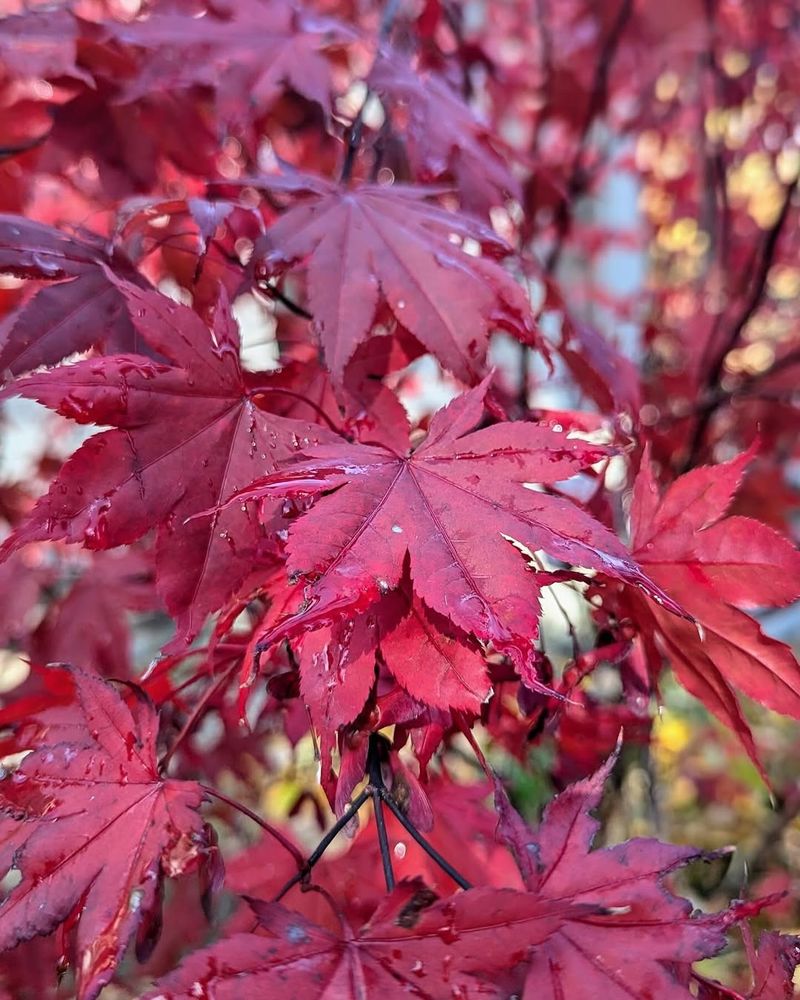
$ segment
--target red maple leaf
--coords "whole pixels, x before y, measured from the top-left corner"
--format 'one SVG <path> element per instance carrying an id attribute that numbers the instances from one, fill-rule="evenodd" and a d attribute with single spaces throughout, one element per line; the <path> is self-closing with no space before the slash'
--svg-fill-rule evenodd
<path id="1" fill-rule="evenodd" d="M 544 940 L 558 926 L 570 904 L 542 902 L 527 894 L 508 889 L 479 888 L 439 901 L 419 878 L 404 882 L 384 900 L 369 922 L 355 934 L 345 925 L 340 934 L 330 932 L 278 904 L 250 901 L 260 923 L 260 934 L 239 934 L 192 955 L 174 974 L 166 976 L 147 1000 L 179 1000 L 206 995 L 226 1000 L 240 994 L 244 986 L 251 995 L 283 995 L 313 1000 L 329 996 L 344 1000 L 381 995 L 389 1000 L 414 995 L 429 999 L 450 996 L 508 996 L 497 987 L 515 979 L 508 972 L 524 960 L 528 951 Z"/>
<path id="2" fill-rule="evenodd" d="M 662 883 L 663 876 L 700 855 L 696 850 L 641 839 L 596 851 L 589 851 L 599 824 L 588 815 L 598 805 L 613 758 L 594 777 L 569 788 L 551 804 L 535 836 L 499 793 L 500 831 L 516 853 L 528 891 L 488 888 L 472 889 L 440 901 L 418 878 L 404 882 L 381 904 L 366 925 L 354 934 L 344 923 L 341 933 L 332 932 L 281 906 L 249 900 L 261 923 L 259 933 L 236 935 L 188 959 L 177 972 L 165 978 L 150 999 L 176 1000 L 206 993 L 221 998 L 234 997 L 237 984 L 252 991 L 281 989 L 301 997 L 362 997 L 379 990 L 388 997 L 507 996 L 513 993 L 550 1000 L 584 996 L 607 996 L 612 1000 L 686 1000 L 692 961 L 715 954 L 725 943 L 725 929 L 736 917 L 728 914 L 694 917 L 690 903 L 669 893 Z M 360 911 L 362 891 L 350 903 L 353 917 Z"/>
<path id="3" fill-rule="evenodd" d="M 633 613 L 655 673 L 661 662 L 660 649 L 666 653 L 678 680 L 739 735 L 750 756 L 757 760 L 752 736 L 739 704 L 738 691 L 779 712 L 800 719 L 800 669 L 789 647 L 763 634 L 757 622 L 739 608 L 786 604 L 800 595 L 800 553 L 773 529 L 745 516 L 724 517 L 753 453 L 747 452 L 729 462 L 713 467 L 700 467 L 679 477 L 661 497 L 646 456 L 634 485 L 631 515 L 633 555 L 660 587 L 690 612 L 700 627 L 665 613 L 661 608 L 634 597 Z"/>
<path id="4" fill-rule="evenodd" d="M 159 606 L 153 588 L 151 560 L 139 552 L 128 551 L 121 553 L 94 553 L 66 595 L 55 601 L 32 637 L 31 656 L 40 663 L 63 662 L 83 665 L 107 677 L 126 678 L 130 676 L 130 633 L 127 611 L 153 611 Z"/>
<path id="5" fill-rule="evenodd" d="M 604 910 L 601 916 L 590 912 L 564 922 L 542 947 L 533 950 L 524 995 L 543 1000 L 559 1000 L 570 997 L 602 997 L 608 1000 L 688 1000 L 689 963 L 714 954 L 724 946 L 728 915 L 693 918 L 690 902 L 671 894 L 663 884 L 664 875 L 702 855 L 695 849 L 639 838 L 593 851 L 591 847 L 600 825 L 590 814 L 599 806 L 606 780 L 616 760 L 616 753 L 592 777 L 570 786 L 550 803 L 536 832 L 529 830 L 497 782 L 495 802 L 500 816 L 499 833 L 513 851 L 527 887 L 535 898 L 555 904 L 565 900 Z"/>
<path id="6" fill-rule="evenodd" d="M 752 977 L 752 988 L 743 994 L 735 990 L 696 974 L 699 1000 L 791 1000 L 795 995 L 793 980 L 794 971 L 800 963 L 800 938 L 771 931 L 761 932 L 757 949 L 748 930 L 745 925 L 742 929 Z"/>
<path id="7" fill-rule="evenodd" d="M 194 636 L 210 611 L 218 609 L 261 564 L 262 571 L 270 556 L 263 529 L 249 511 L 236 504 L 211 518 L 187 520 L 195 514 L 219 503 L 303 445 L 336 438 L 322 427 L 273 414 L 260 407 L 270 390 L 269 376 L 245 373 L 240 366 L 238 329 L 225 302 L 216 310 L 213 335 L 193 310 L 178 306 L 162 295 L 113 279 L 144 339 L 173 364 L 161 364 L 139 356 L 121 355 L 86 361 L 19 380 L 8 391 L 35 399 L 80 423 L 115 427 L 88 439 L 64 465 L 47 495 L 40 499 L 27 521 L 5 542 L 4 554 L 30 541 L 60 538 L 99 550 L 129 543 L 153 528 L 159 529 L 156 544 L 157 585 L 170 612 L 178 619 L 178 638 Z"/>
<path id="8" fill-rule="evenodd" d="M 126 306 L 125 299 L 108 275 L 107 266 L 127 280 L 147 285 L 124 255 L 109 249 L 100 237 L 86 231 L 70 236 L 57 229 L 13 215 L 1 215 L 0 220 L 0 271 L 19 277 L 49 282 L 11 316 L 0 344 L 0 372 L 18 374 L 43 365 L 55 364 L 70 354 L 87 350 L 96 345 L 110 343 L 119 350 L 138 350 L 138 342 Z"/>
<path id="9" fill-rule="evenodd" d="M 392 53 L 377 61 L 370 73 L 367 83 L 394 109 L 404 106 L 408 117 L 406 132 L 408 156 L 420 181 L 437 180 L 448 173 L 455 177 L 462 202 L 471 211 L 486 213 L 491 207 L 504 204 L 509 195 L 521 199 L 520 186 L 507 165 L 491 145 L 489 129 L 439 74 L 412 67 L 402 56 Z"/>
<path id="10" fill-rule="evenodd" d="M 331 373 L 339 380 L 358 345 L 370 335 L 380 303 L 386 303 L 393 317 L 460 379 L 472 383 L 482 375 L 488 335 L 494 327 L 503 327 L 525 342 L 533 343 L 534 335 L 529 303 L 519 284 L 496 262 L 510 253 L 510 247 L 480 221 L 449 212 L 429 202 L 430 191 L 420 188 L 366 184 L 350 189 L 313 177 L 263 178 L 259 183 L 266 188 L 306 194 L 270 227 L 255 249 L 256 275 L 269 278 L 303 266 L 307 273 L 308 300 Z M 466 241 L 479 248 L 482 256 L 472 256 L 463 249 Z"/>
<path id="11" fill-rule="evenodd" d="M 380 598 L 365 615 L 321 628 L 303 637 L 299 644 L 300 691 L 322 733 L 334 730 L 353 721 L 363 708 L 376 679 L 376 657 L 378 653 L 396 680 L 413 696 L 425 704 L 436 708 L 473 710 L 476 714 L 491 691 L 485 661 L 476 646 L 444 617 L 430 610 L 412 593 L 409 581 L 403 581 L 401 587 Z"/>
<path id="12" fill-rule="evenodd" d="M 162 879 L 198 868 L 216 855 L 212 837 L 197 811 L 204 795 L 198 783 L 164 779 L 159 775 L 156 756 L 157 716 L 149 702 L 136 696 L 128 706 L 113 686 L 90 673 L 70 669 L 76 688 L 81 735 L 73 742 L 60 742 L 38 747 L 0 783 L 0 872 L 16 868 L 22 877 L 0 906 L 0 950 L 5 950 L 38 934 L 48 934 L 64 922 L 76 923 L 76 960 L 77 994 L 80 1000 L 92 1000 L 109 980 L 127 944 L 140 925 L 151 921 L 159 906 Z"/>
<path id="13" fill-rule="evenodd" d="M 135 58 L 135 74 L 122 85 L 121 98 L 125 103 L 146 98 L 163 90 L 173 92 L 198 85 L 215 89 L 220 118 L 229 122 L 241 122 L 249 108 L 261 114 L 290 88 L 328 111 L 332 92 L 331 65 L 324 51 L 357 38 L 357 31 L 334 18 L 317 15 L 285 0 L 230 0 L 224 6 L 210 4 L 202 17 L 191 17 L 179 12 L 153 12 L 149 17 L 128 23 L 106 21 L 104 32 Z"/>
<path id="14" fill-rule="evenodd" d="M 235 504 L 252 498 L 325 495 L 289 529 L 287 571 L 313 580 L 305 592 L 309 606 L 264 635 L 264 644 L 331 620 L 332 614 L 367 605 L 399 584 L 408 554 L 414 591 L 428 609 L 450 620 L 459 629 L 511 656 L 529 683 L 536 683 L 532 667 L 532 643 L 538 632 L 538 597 L 541 587 L 553 582 L 552 574 L 532 571 L 508 538 L 570 564 L 587 567 L 649 589 L 664 601 L 613 534 L 568 499 L 525 488 L 523 483 L 556 484 L 607 455 L 606 449 L 569 437 L 545 425 L 525 422 L 503 423 L 469 434 L 481 419 L 488 380 L 434 415 L 425 443 L 409 454 L 381 446 L 345 443 L 322 446 L 232 498 Z"/>

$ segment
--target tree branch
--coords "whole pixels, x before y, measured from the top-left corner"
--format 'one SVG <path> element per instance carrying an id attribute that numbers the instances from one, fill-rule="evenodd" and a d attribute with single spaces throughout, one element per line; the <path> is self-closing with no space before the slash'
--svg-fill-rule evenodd
<path id="1" fill-rule="evenodd" d="M 334 825 L 322 839 L 296 875 L 289 879 L 272 900 L 274 902 L 279 902 L 294 885 L 307 880 L 313 868 L 319 861 L 327 849 L 336 837 L 358 813 L 366 801 L 370 798 L 371 790 L 367 788 L 362 791 Z"/>
<path id="2" fill-rule="evenodd" d="M 386 791 L 381 771 L 381 761 L 380 752 L 381 748 L 380 737 L 374 733 L 370 735 L 367 762 L 367 769 L 370 781 L 372 798 L 380 853 L 387 891 L 391 892 L 396 887 L 383 811 L 383 803 L 382 796 Z"/>
<path id="3" fill-rule="evenodd" d="M 603 42 L 585 115 L 571 169 L 564 198 L 559 203 L 555 220 L 556 230 L 556 241 L 546 259 L 544 267 L 548 276 L 554 272 L 560 259 L 565 240 L 572 223 L 572 205 L 585 188 L 586 179 L 582 162 L 586 140 L 593 121 L 607 99 L 610 70 L 625 29 L 633 11 L 633 0 L 621 0 L 615 19 Z"/>
<path id="4" fill-rule="evenodd" d="M 755 274 L 750 286 L 750 291 L 738 316 L 734 322 L 724 343 L 718 350 L 705 379 L 705 392 L 712 391 L 718 385 L 728 353 L 734 348 L 746 326 L 761 304 L 766 289 L 767 281 L 781 235 L 786 223 L 800 176 L 786 187 L 781 209 L 775 222 L 765 235 L 761 248 Z M 714 405 L 703 410 L 695 426 L 687 452 L 679 470 L 684 473 L 695 464 L 708 426 L 718 406 Z"/>

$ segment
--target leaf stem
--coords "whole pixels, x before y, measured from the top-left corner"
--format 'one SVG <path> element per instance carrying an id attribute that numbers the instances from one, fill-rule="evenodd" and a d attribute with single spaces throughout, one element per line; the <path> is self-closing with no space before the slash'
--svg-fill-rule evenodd
<path id="1" fill-rule="evenodd" d="M 296 315 L 309 321 L 313 320 L 313 314 L 297 303 L 296 303 L 275 286 L 266 281 L 261 281 L 256 284 L 257 289 L 264 292 L 271 298 L 285 306 L 289 311 Z"/>
<path id="2" fill-rule="evenodd" d="M 289 852 L 295 861 L 299 870 L 303 870 L 306 862 L 301 851 L 277 829 L 242 803 L 233 799 L 209 786 L 201 784 L 201 787 L 206 794 L 215 798 L 248 817 Z"/>
<path id="3" fill-rule="evenodd" d="M 234 661 L 215 682 L 209 685 L 194 707 L 169 749 L 165 753 L 158 764 L 159 772 L 163 773 L 178 748 L 186 738 L 196 724 L 200 716 L 206 709 L 210 700 L 224 685 L 229 679 L 237 665 L 237 661 Z"/>
<path id="4" fill-rule="evenodd" d="M 280 394 L 291 397 L 301 402 L 317 413 L 331 430 L 338 434 L 341 434 L 341 428 L 337 426 L 319 404 L 318 404 L 299 393 L 290 389 L 278 386 L 262 386 L 253 391 L 253 395 L 273 393 Z"/>

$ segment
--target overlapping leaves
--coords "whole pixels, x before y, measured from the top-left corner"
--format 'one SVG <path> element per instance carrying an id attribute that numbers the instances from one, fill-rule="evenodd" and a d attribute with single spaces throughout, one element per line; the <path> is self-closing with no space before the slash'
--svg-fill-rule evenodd
<path id="1" fill-rule="evenodd" d="M 407 556 L 414 590 L 426 607 L 513 659 L 528 684 L 536 686 L 532 642 L 538 630 L 537 594 L 554 576 L 531 570 L 512 540 L 531 553 L 542 550 L 553 559 L 588 568 L 642 587 L 677 612 L 679 607 L 662 596 L 628 555 L 618 539 L 583 510 L 562 497 L 524 487 L 527 482 L 550 486 L 605 457 L 607 450 L 570 437 L 544 424 L 503 423 L 470 433 L 482 418 L 486 383 L 460 397 L 433 418 L 425 442 L 412 452 L 401 453 L 383 446 L 360 444 L 324 445 L 236 495 L 234 503 L 265 497 L 297 497 L 323 494 L 310 511 L 291 526 L 287 548 L 289 573 L 309 577 L 308 607 L 264 634 L 263 646 L 367 606 L 399 585 Z"/>
<path id="2" fill-rule="evenodd" d="M 218 504 L 304 444 L 332 437 L 324 427 L 270 413 L 262 404 L 270 391 L 269 376 L 245 375 L 239 363 L 239 331 L 225 302 L 215 312 L 213 334 L 192 310 L 173 304 L 160 293 L 147 291 L 107 274 L 115 289 L 124 299 L 142 338 L 172 364 L 159 363 L 136 355 L 119 355 L 81 362 L 17 381 L 9 391 L 37 400 L 77 422 L 115 428 L 90 437 L 69 460 L 28 519 L 3 546 L 5 555 L 29 541 L 59 538 L 99 550 L 128 543 L 157 528 L 157 573 L 159 590 L 178 621 L 179 636 L 195 636 L 207 615 L 245 584 L 257 565 L 267 565 L 273 553 L 263 529 L 249 511 L 233 506 L 210 519 L 188 520 L 193 514 Z"/>
<path id="3" fill-rule="evenodd" d="M 643 463 L 634 488 L 631 512 L 633 554 L 655 582 L 691 613 L 698 625 L 677 619 L 657 606 L 636 601 L 634 613 L 655 671 L 661 659 L 656 641 L 666 653 L 679 681 L 739 735 L 751 756 L 756 758 L 755 746 L 737 696 L 739 691 L 775 710 L 800 719 L 800 667 L 788 646 L 763 634 L 757 622 L 740 608 L 785 605 L 800 595 L 800 554 L 789 542 L 769 527 L 747 517 L 725 516 L 752 455 L 747 453 L 717 467 L 700 467 L 678 478 L 661 497 L 647 458 Z"/>
<path id="4" fill-rule="evenodd" d="M 126 703 L 118 690 L 91 673 L 72 670 L 78 705 L 68 731 L 73 737 L 41 745 L 0 782 L 0 870 L 4 874 L 14 867 L 22 876 L 0 905 L 0 950 L 6 950 L 35 935 L 48 934 L 61 924 L 76 925 L 77 993 L 84 1000 L 96 997 L 111 977 L 129 940 L 142 927 L 147 935 L 158 923 L 163 879 L 215 863 L 214 838 L 197 813 L 203 796 L 199 784 L 161 778 L 156 760 L 157 718 L 153 707 L 137 693 Z"/>

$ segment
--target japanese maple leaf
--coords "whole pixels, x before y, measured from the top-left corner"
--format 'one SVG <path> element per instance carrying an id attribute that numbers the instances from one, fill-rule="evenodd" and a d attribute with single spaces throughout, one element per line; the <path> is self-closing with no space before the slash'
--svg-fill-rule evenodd
<path id="1" fill-rule="evenodd" d="M 208 613 L 218 608 L 266 561 L 271 551 L 260 525 L 250 511 L 231 506 L 213 518 L 187 519 L 221 501 L 306 443 L 337 438 L 319 426 L 271 414 L 257 404 L 270 393 L 269 376 L 245 374 L 240 366 L 238 329 L 225 302 L 216 310 L 214 335 L 191 309 L 177 306 L 159 292 L 143 290 L 109 276 L 125 299 L 140 335 L 173 364 L 161 364 L 138 356 L 122 355 L 86 361 L 20 380 L 6 391 L 36 399 L 79 423 L 114 427 L 89 438 L 63 466 L 52 487 L 2 548 L 4 555 L 33 540 L 62 539 L 98 550 L 126 544 L 155 528 L 157 587 L 178 624 L 178 641 L 196 634 Z"/>
<path id="2" fill-rule="evenodd" d="M 375 682 L 377 650 L 395 678 L 412 695 L 425 704 L 444 709 L 467 709 L 477 713 L 491 690 L 484 659 L 474 645 L 443 616 L 431 611 L 412 593 L 409 581 L 404 581 L 401 587 L 380 598 L 365 615 L 318 629 L 301 639 L 299 660 L 301 692 L 314 720 L 322 730 L 338 728 L 353 721 L 362 709 Z"/>
<path id="3" fill-rule="evenodd" d="M 341 187 L 318 178 L 261 179 L 262 187 L 302 192 L 306 194 L 271 226 L 254 251 L 257 277 L 271 277 L 302 266 L 307 272 L 308 302 L 331 371 L 339 381 L 357 346 L 369 336 L 380 304 L 385 302 L 395 319 L 460 379 L 473 383 L 482 373 L 488 335 L 493 327 L 503 327 L 525 342 L 534 342 L 530 306 L 520 286 L 496 261 L 512 252 L 506 243 L 478 220 L 450 213 L 429 202 L 426 189 L 366 184 L 353 188 Z M 468 240 L 481 248 L 482 257 L 471 256 L 461 245 Z"/>
<path id="4" fill-rule="evenodd" d="M 800 938 L 771 931 L 761 932 L 757 949 L 753 945 L 751 935 L 742 928 L 752 976 L 752 988 L 745 994 L 696 974 L 699 1000 L 791 1000 L 795 995 L 793 980 L 794 971 L 800 963 Z"/>
<path id="5" fill-rule="evenodd" d="M 91 83 L 91 77 L 76 65 L 78 34 L 78 22 L 70 10 L 59 8 L 51 10 L 28 10 L 21 14 L 3 17 L 0 21 L 0 54 L 6 72 L 24 78 L 52 78 L 69 77 Z"/>
<path id="6" fill-rule="evenodd" d="M 738 516 L 724 517 L 753 453 L 748 452 L 722 465 L 698 468 L 678 478 L 661 497 L 647 458 L 643 462 L 635 483 L 630 511 L 633 555 L 658 585 L 696 618 L 699 629 L 632 595 L 633 615 L 655 671 L 660 664 L 659 646 L 667 655 L 678 680 L 711 711 L 738 734 L 751 757 L 757 760 L 753 739 L 737 699 L 738 691 L 781 713 L 800 719 L 800 669 L 790 648 L 763 634 L 757 622 L 739 608 L 782 605 L 800 596 L 800 554 L 776 531 L 754 520 Z"/>
<path id="7" fill-rule="evenodd" d="M 420 879 L 401 883 L 357 934 L 346 928 L 338 935 L 279 905 L 250 901 L 261 925 L 261 933 L 237 934 L 189 957 L 176 972 L 164 978 L 147 1000 L 179 1000 L 211 995 L 217 1000 L 233 1000 L 245 991 L 250 995 L 357 1000 L 378 995 L 390 1000 L 411 995 L 431 999 L 447 996 L 508 997 L 507 983 L 515 981 L 511 970 L 556 929 L 571 906 L 536 901 L 532 895 L 509 889 L 476 888 L 439 902 Z"/>
<path id="8" fill-rule="evenodd" d="M 408 156 L 419 179 L 437 180 L 448 174 L 454 175 L 462 202 L 471 211 L 486 213 L 493 206 L 502 205 L 509 196 L 521 199 L 520 186 L 504 161 L 490 144 L 490 129 L 478 120 L 462 98 L 436 73 L 413 67 L 400 55 L 394 53 L 378 60 L 369 75 L 368 84 L 392 109 L 398 105 L 405 107 L 407 114 L 406 136 Z"/>
<path id="9" fill-rule="evenodd" d="M 589 814 L 600 805 L 604 783 L 616 759 L 614 754 L 594 776 L 570 786 L 550 803 L 536 832 L 529 830 L 498 785 L 495 800 L 499 816 L 499 834 L 513 850 L 526 885 L 535 899 L 553 904 L 564 901 L 605 909 L 601 916 L 591 912 L 566 920 L 544 944 L 532 951 L 523 1000 L 560 1000 L 570 997 L 600 997 L 609 1000 L 689 1000 L 688 978 L 691 962 L 717 953 L 724 945 L 728 915 L 693 918 L 690 902 L 672 895 L 661 882 L 669 872 L 702 855 L 695 848 L 669 845 L 653 840 L 637 838 L 618 845 L 590 851 L 600 824 Z"/>
<path id="10" fill-rule="evenodd" d="M 165 876 L 175 876 L 202 866 L 214 854 L 211 835 L 198 813 L 203 791 L 197 783 L 161 778 L 156 759 L 157 717 L 149 701 L 134 696 L 128 706 L 114 687 L 89 672 L 69 670 L 75 682 L 82 736 L 73 742 L 60 741 L 38 747 L 0 782 L 0 871 L 18 870 L 21 878 L 0 905 L 0 949 L 5 950 L 77 918 L 76 941 L 77 997 L 81 1000 L 92 1000 L 109 980 L 135 930 L 159 906 L 160 886 Z"/>
<path id="11" fill-rule="evenodd" d="M 107 677 L 126 678 L 130 676 L 130 634 L 127 611 L 153 611 L 159 606 L 153 586 L 151 561 L 139 552 L 129 551 L 121 553 L 96 553 L 66 595 L 53 603 L 32 638 L 31 655 L 41 663 L 56 662 L 80 663 Z"/>
<path id="12" fill-rule="evenodd" d="M 219 113 L 225 121 L 242 121 L 244 109 L 252 107 L 261 113 L 291 88 L 328 112 L 332 92 L 331 65 L 324 51 L 356 38 L 355 30 L 336 20 L 314 14 L 286 0 L 234 0 L 222 6 L 210 5 L 203 15 L 153 12 L 149 17 L 125 24 L 106 22 L 103 29 L 129 52 L 140 50 L 136 74 L 122 86 L 121 99 L 126 102 L 145 98 L 166 88 L 172 92 L 195 85 L 211 87 L 216 91 Z"/>
<path id="13" fill-rule="evenodd" d="M 16 375 L 43 365 L 51 365 L 76 352 L 86 351 L 93 346 L 108 343 L 121 350 L 137 350 L 137 338 L 126 307 L 126 300 L 108 276 L 106 265 L 125 279 L 143 285 L 147 284 L 124 256 L 108 249 L 100 238 L 89 232 L 71 236 L 43 224 L 12 215 L 0 215 L 0 271 L 23 278 L 47 281 L 48 285 L 23 304 L 8 324 L 0 346 L 0 374 L 11 373 Z"/>
<path id="14" fill-rule="evenodd" d="M 26 638 L 30 629 L 32 614 L 40 597 L 42 587 L 53 582 L 52 570 L 36 563 L 31 564 L 24 556 L 18 555 L 0 566 L 0 647 L 5 647 Z"/>
<path id="15" fill-rule="evenodd" d="M 322 624 L 367 605 L 399 584 L 408 555 L 414 592 L 428 609 L 450 620 L 456 627 L 510 655 L 530 683 L 536 683 L 531 667 L 532 643 L 538 630 L 538 592 L 554 579 L 551 574 L 533 572 L 508 538 L 570 564 L 587 567 L 651 590 L 664 601 L 613 534 L 568 499 L 525 488 L 524 483 L 550 485 L 567 478 L 605 456 L 607 450 L 567 436 L 543 424 L 520 422 L 498 424 L 470 434 L 481 418 L 488 379 L 434 415 L 426 440 L 415 451 L 403 453 L 383 446 L 341 443 L 321 446 L 233 497 L 233 505 L 259 497 L 291 497 L 327 493 L 288 530 L 288 573 L 306 576 L 312 581 L 306 591 L 308 607 L 264 635 L 262 645 Z"/>

